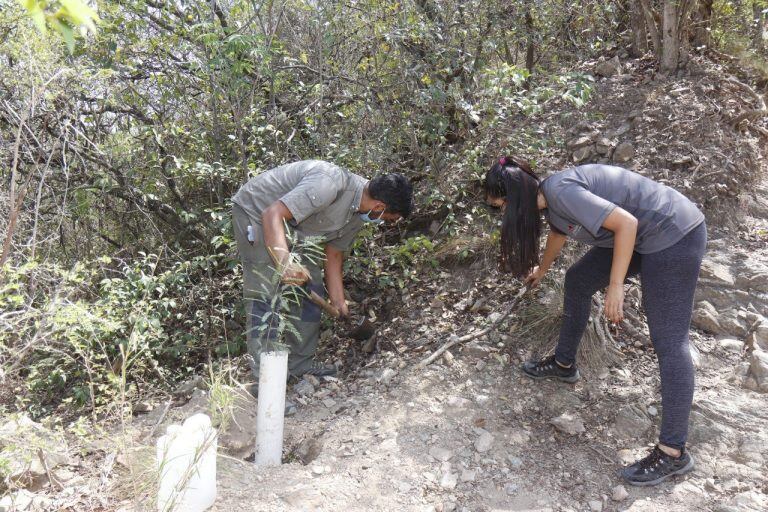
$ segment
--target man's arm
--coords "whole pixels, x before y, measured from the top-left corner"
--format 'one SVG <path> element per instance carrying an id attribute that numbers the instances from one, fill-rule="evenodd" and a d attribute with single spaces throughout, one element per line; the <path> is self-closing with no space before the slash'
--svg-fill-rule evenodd
<path id="1" fill-rule="evenodd" d="M 277 271 L 281 273 L 283 282 L 287 284 L 301 285 L 307 282 L 310 277 L 308 271 L 302 266 L 290 261 L 290 253 L 285 232 L 285 222 L 292 219 L 293 215 L 283 202 L 279 200 L 273 203 L 262 212 L 263 235 L 265 246 L 275 262 Z"/>
<path id="2" fill-rule="evenodd" d="M 343 278 L 343 267 L 344 253 L 329 243 L 325 245 L 325 281 L 331 303 L 338 308 L 342 316 L 348 316 L 349 312 L 344 295 Z"/>

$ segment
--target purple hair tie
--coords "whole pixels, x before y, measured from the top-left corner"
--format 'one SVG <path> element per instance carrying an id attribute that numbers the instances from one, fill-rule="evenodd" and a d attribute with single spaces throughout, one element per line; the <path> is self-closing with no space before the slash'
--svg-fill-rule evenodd
<path id="1" fill-rule="evenodd" d="M 499 159 L 499 163 L 501 166 L 505 166 L 507 162 L 506 161 L 506 157 L 503 157 Z"/>

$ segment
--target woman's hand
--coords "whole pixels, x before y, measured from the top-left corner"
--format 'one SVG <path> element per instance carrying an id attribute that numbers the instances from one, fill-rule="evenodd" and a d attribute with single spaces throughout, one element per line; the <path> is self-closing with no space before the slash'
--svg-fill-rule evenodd
<path id="1" fill-rule="evenodd" d="M 624 293 L 624 288 L 623 284 L 610 284 L 606 292 L 605 298 L 604 313 L 608 320 L 614 323 L 618 323 L 622 321 L 624 317 L 623 313 Z"/>
<path id="2" fill-rule="evenodd" d="M 535 266 L 524 280 L 524 284 L 530 288 L 535 288 L 540 282 L 546 274 L 546 270 L 542 270 L 539 266 Z"/>

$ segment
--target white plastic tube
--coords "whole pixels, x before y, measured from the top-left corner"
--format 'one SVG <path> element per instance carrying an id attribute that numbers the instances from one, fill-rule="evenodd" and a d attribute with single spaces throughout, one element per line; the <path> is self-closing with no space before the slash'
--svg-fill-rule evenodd
<path id="1" fill-rule="evenodd" d="M 203 512 L 214 504 L 216 496 L 216 464 L 217 432 L 212 427 L 209 417 L 203 414 L 196 414 L 186 420 L 183 425 L 170 425 L 165 434 L 157 441 L 157 460 L 159 472 L 159 481 L 157 509 L 162 512 Z"/>
<path id="2" fill-rule="evenodd" d="M 257 430 L 255 463 L 259 466 L 276 466 L 281 464 L 282 457 L 287 369 L 288 351 L 277 351 L 275 352 L 261 352 L 260 357 L 260 366 L 257 417 Z"/>

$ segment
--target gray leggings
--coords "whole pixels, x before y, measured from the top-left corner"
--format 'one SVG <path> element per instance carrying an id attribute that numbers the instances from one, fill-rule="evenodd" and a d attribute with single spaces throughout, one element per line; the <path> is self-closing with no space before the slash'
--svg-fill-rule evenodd
<path id="1" fill-rule="evenodd" d="M 660 370 L 663 414 L 659 440 L 663 445 L 682 449 L 686 441 L 694 387 L 694 370 L 689 349 L 689 331 L 696 285 L 707 239 L 706 225 L 702 222 L 673 246 L 651 254 L 634 254 L 629 267 L 627 278 L 639 274 L 642 288 L 643 305 L 647 316 L 651 340 L 657 354 Z M 566 364 L 574 363 L 578 346 L 588 322 L 593 294 L 609 284 L 613 249 L 594 247 L 567 271 L 565 281 L 564 316 L 555 354 L 557 361 Z"/>

